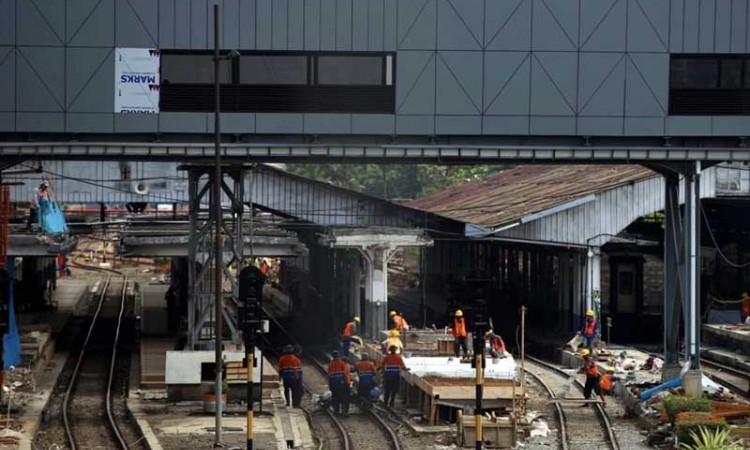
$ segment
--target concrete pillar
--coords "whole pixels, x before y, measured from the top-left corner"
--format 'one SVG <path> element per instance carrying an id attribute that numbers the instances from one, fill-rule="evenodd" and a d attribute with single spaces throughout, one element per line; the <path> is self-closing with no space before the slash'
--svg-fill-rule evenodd
<path id="1" fill-rule="evenodd" d="M 665 363 L 662 380 L 667 381 L 676 377 L 679 373 L 679 340 L 680 318 L 682 311 L 682 301 L 681 288 L 678 282 L 678 276 L 680 269 L 679 260 L 679 243 L 682 238 L 680 233 L 679 184 L 679 179 L 677 175 L 667 175 L 665 179 L 665 220 L 664 243 L 664 288 L 663 292 L 664 346 Z"/>
<path id="2" fill-rule="evenodd" d="M 377 337 L 379 331 L 387 329 L 387 294 L 388 290 L 387 269 L 387 263 L 394 251 L 386 247 L 381 247 L 368 247 L 362 251 L 367 260 L 366 281 L 365 286 L 366 298 L 364 315 L 364 329 L 366 337 Z"/>

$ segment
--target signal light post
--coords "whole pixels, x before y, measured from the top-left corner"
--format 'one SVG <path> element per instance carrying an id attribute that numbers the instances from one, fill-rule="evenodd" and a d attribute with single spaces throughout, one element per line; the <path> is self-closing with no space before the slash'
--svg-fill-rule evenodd
<path id="1" fill-rule="evenodd" d="M 245 359 L 247 370 L 246 400 L 247 410 L 247 450 L 253 449 L 253 406 L 254 402 L 253 389 L 253 375 L 255 343 L 255 335 L 261 326 L 261 305 L 264 276 L 256 266 L 248 266 L 239 271 L 239 319 L 243 326 L 243 338 L 245 350 Z"/>

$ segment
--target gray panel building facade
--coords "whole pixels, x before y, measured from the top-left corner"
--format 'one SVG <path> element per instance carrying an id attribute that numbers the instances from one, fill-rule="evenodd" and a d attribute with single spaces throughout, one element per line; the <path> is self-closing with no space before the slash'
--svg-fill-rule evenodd
<path id="1" fill-rule="evenodd" d="M 394 96 L 391 110 L 374 113 L 352 110 L 313 112 L 306 110 L 229 112 L 223 115 L 223 132 L 237 134 L 281 135 L 440 136 L 575 136 L 648 137 L 674 136 L 745 137 L 750 129 L 750 112 L 743 108 L 711 110 L 713 89 L 686 99 L 700 106 L 686 114 L 671 114 L 670 70 L 676 54 L 730 59 L 712 61 L 708 66 L 727 74 L 732 63 L 740 79 L 730 86 L 715 80 L 717 91 L 729 89 L 731 98 L 743 103 L 750 81 L 747 53 L 750 42 L 750 3 L 745 0 L 220 0 L 222 19 L 222 47 L 246 53 L 270 50 L 276 55 L 298 52 L 393 54 L 391 72 Z M 179 133 L 186 139 L 213 132 L 211 112 L 162 111 L 158 114 L 114 114 L 115 82 L 115 48 L 152 48 L 162 50 L 210 50 L 213 46 L 212 0 L 0 0 L 0 133 L 10 136 L 25 133 L 65 133 L 105 135 L 109 139 L 124 134 Z"/>

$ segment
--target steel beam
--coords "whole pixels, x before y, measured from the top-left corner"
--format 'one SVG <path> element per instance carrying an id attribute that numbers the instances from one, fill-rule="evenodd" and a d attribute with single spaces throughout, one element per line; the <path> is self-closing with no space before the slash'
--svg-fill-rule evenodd
<path id="1" fill-rule="evenodd" d="M 664 323 L 664 333 L 665 377 L 665 381 L 674 378 L 675 373 L 679 373 L 679 341 L 680 319 L 682 311 L 682 293 L 680 279 L 680 243 L 682 239 L 679 200 L 679 177 L 675 174 L 667 174 L 665 178 L 665 218 L 664 241 L 664 287 L 663 291 L 664 309 L 663 317 Z"/>
<path id="2" fill-rule="evenodd" d="M 221 144 L 221 157 L 228 162 L 314 162 L 359 163 L 372 162 L 384 164 L 421 163 L 465 164 L 540 163 L 591 163 L 595 164 L 618 163 L 634 164 L 701 161 L 709 162 L 722 161 L 750 161 L 750 148 L 737 146 L 724 146 L 708 140 L 701 146 L 649 146 L 629 145 L 628 139 L 617 145 L 594 142 L 592 146 L 572 145 L 566 141 L 560 145 L 500 145 L 467 143 L 460 145 L 390 145 L 371 143 L 331 143 L 311 144 L 300 142 L 275 144 L 257 143 Z M 0 157 L 21 160 L 57 159 L 72 160 L 136 160 L 202 162 L 214 155 L 214 145 L 208 143 L 116 142 L 0 142 Z M 498 143 L 504 141 L 494 138 Z"/>

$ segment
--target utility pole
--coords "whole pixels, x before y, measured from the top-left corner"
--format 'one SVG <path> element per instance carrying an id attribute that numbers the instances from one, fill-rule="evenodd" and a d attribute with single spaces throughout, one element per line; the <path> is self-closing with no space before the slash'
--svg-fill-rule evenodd
<path id="1" fill-rule="evenodd" d="M 475 289 L 477 295 L 474 300 L 474 309 L 473 344 L 474 358 L 472 362 L 472 368 L 476 369 L 475 384 L 475 423 L 476 433 L 475 450 L 481 450 L 483 447 L 483 433 L 482 426 L 483 404 L 483 372 L 485 368 L 485 341 L 484 334 L 488 327 L 487 302 L 485 297 L 489 292 L 487 288 L 488 284 L 486 279 L 473 280 Z"/>
<path id="2" fill-rule="evenodd" d="M 221 187 L 222 177 L 220 115 L 220 36 L 219 9 L 218 4 L 214 4 L 213 10 L 214 20 L 214 74 L 215 108 L 214 114 L 215 164 L 212 189 L 214 232 L 214 255 L 215 259 L 214 270 L 214 293 L 215 311 L 214 324 L 215 346 L 215 392 L 216 396 L 215 417 L 215 434 L 214 447 L 224 447 L 222 440 L 222 395 L 223 367 L 222 342 L 223 326 L 223 301 L 222 297 L 223 265 L 223 253 L 221 237 Z"/>

